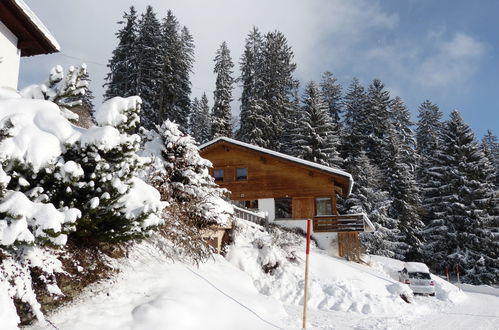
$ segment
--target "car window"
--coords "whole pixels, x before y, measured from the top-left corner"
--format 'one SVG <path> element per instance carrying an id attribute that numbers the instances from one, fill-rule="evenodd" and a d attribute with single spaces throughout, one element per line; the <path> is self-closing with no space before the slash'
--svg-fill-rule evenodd
<path id="1" fill-rule="evenodd" d="M 430 275 L 429 273 L 419 272 L 411 272 L 413 273 L 409 273 L 409 277 L 415 279 L 431 279 Z"/>

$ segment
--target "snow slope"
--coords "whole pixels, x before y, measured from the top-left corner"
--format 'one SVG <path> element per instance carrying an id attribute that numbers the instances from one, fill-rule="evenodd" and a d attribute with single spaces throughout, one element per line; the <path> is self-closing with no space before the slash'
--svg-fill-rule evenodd
<path id="1" fill-rule="evenodd" d="M 178 261 L 174 263 L 163 256 L 150 245 L 142 244 L 133 251 L 130 260 L 122 260 L 118 265 L 122 272 L 112 281 L 91 286 L 79 301 L 61 309 L 55 314 L 47 318 L 60 329 L 82 330 L 91 329 L 142 329 L 146 330 L 161 329 L 276 329 L 265 321 L 279 325 L 286 316 L 283 306 L 276 300 L 258 293 L 248 275 L 234 267 L 218 255 L 198 268 Z M 50 324 L 36 324 L 29 329 L 54 329 Z M 240 305 L 237 301 L 243 302 L 244 306 Z"/>
<path id="2" fill-rule="evenodd" d="M 137 245 L 130 254 L 130 259 L 117 261 L 116 267 L 122 270 L 112 281 L 97 284 L 88 289 L 81 299 L 49 316 L 49 320 L 59 329 L 149 329 L 300 329 L 302 324 L 303 254 L 303 238 L 277 230 L 270 234 L 260 226 L 244 221 L 237 221 L 238 227 L 233 245 L 229 248 L 227 260 L 218 255 L 198 268 L 179 261 L 173 263 L 147 243 Z M 311 255 L 311 272 L 308 329 L 480 329 L 488 330 L 499 329 L 499 290 L 489 287 L 479 289 L 486 293 L 464 292 L 437 277 L 437 297 L 415 296 L 411 304 L 405 303 L 398 294 L 408 288 L 394 280 L 392 275 L 402 268 L 403 262 L 383 257 L 371 257 L 371 266 L 352 263 L 327 255 L 321 250 L 313 249 Z M 54 329 L 50 324 L 37 324 L 27 329 Z M 264 272 L 261 265 L 270 265 L 279 261 L 281 265 Z"/>

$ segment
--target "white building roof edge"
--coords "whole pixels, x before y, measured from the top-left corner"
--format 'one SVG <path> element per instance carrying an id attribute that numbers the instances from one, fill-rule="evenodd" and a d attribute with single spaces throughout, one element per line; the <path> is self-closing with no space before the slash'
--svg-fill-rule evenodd
<path id="1" fill-rule="evenodd" d="M 353 179 L 350 173 L 345 172 L 345 171 L 333 168 L 295 157 L 261 147 L 226 137 L 219 137 L 215 139 L 199 146 L 199 150 L 203 149 L 220 141 L 225 141 L 237 145 L 273 156 L 291 161 L 297 163 L 298 163 L 314 168 L 333 174 L 345 177 L 349 180 L 348 194 L 350 194 L 354 183 Z"/>
<path id="2" fill-rule="evenodd" d="M 50 32 L 36 15 L 28 6 L 23 0 L 14 0 L 16 4 L 25 14 L 38 29 L 45 37 L 58 51 L 60 50 L 60 46 L 56 39 L 55 38 Z"/>

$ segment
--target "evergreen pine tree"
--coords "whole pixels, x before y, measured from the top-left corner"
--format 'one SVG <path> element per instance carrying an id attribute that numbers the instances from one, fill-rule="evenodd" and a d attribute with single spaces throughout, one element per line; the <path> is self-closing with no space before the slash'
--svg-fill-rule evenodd
<path id="1" fill-rule="evenodd" d="M 226 212 L 218 207 L 223 196 L 227 190 L 218 187 L 209 173 L 210 162 L 200 157 L 196 144 L 192 137 L 181 132 L 177 125 L 167 120 L 158 130 L 164 145 L 162 155 L 165 162 L 165 171 L 159 183 L 159 185 L 168 191 L 168 202 L 175 203 L 181 208 L 185 218 L 185 223 L 200 229 L 210 225 L 224 222 L 227 217 Z"/>
<path id="2" fill-rule="evenodd" d="M 390 104 L 391 113 L 394 130 L 393 135 L 388 137 L 387 152 L 388 157 L 384 161 L 386 168 L 384 178 L 385 176 L 386 187 L 392 201 L 389 214 L 398 221 L 398 226 L 402 240 L 406 245 L 406 249 L 405 258 L 411 260 L 420 260 L 423 246 L 423 241 L 422 232 L 424 225 L 420 218 L 420 213 L 421 202 L 417 185 L 415 169 L 416 161 L 415 143 L 411 127 L 410 113 L 400 98 L 396 97 Z"/>
<path id="3" fill-rule="evenodd" d="M 263 90 L 262 94 L 264 113 L 268 114 L 269 118 L 262 130 L 266 147 L 275 150 L 280 150 L 283 143 L 283 132 L 286 118 L 288 117 L 288 113 L 293 106 L 292 101 L 293 93 L 298 83 L 293 77 L 293 73 L 296 68 L 296 64 L 292 62 L 294 55 L 284 35 L 280 31 L 275 31 L 266 34 L 263 44 L 262 51 L 262 72 Z"/>
<path id="4" fill-rule="evenodd" d="M 141 17 L 138 24 L 139 28 L 136 44 L 136 48 L 138 49 L 137 88 L 136 92 L 143 100 L 141 116 L 141 121 L 144 127 L 150 129 L 154 128 L 154 124 L 160 121 L 158 111 L 160 103 L 159 101 L 162 60 L 161 42 L 162 38 L 161 31 L 161 26 L 151 6 L 147 6 L 146 11 Z"/>
<path id="5" fill-rule="evenodd" d="M 262 55 L 263 37 L 257 28 L 253 26 L 253 29 L 247 37 L 244 51 L 240 61 L 240 67 L 241 75 L 237 80 L 240 84 L 242 88 L 240 111 L 240 127 L 236 135 L 239 140 L 249 143 L 264 147 L 268 147 L 264 132 L 267 123 L 269 119 L 269 114 L 265 113 L 265 103 L 263 99 L 263 79 L 262 75 L 263 65 Z"/>
<path id="6" fill-rule="evenodd" d="M 186 27 L 180 28 L 179 23 L 177 19 L 169 9 L 162 25 L 162 40 L 161 44 L 162 54 L 162 66 L 160 84 L 161 91 L 159 96 L 160 102 L 159 111 L 160 117 L 156 123 L 158 126 L 167 119 L 175 122 L 180 125 L 181 129 L 185 131 L 188 127 L 188 119 L 190 115 L 190 98 L 191 90 L 190 75 L 194 59 L 194 46 L 192 37 L 189 31 Z"/>
<path id="7" fill-rule="evenodd" d="M 400 235 L 397 226 L 396 220 L 390 217 L 388 212 L 390 207 L 390 202 L 388 193 L 381 190 L 382 181 L 382 176 L 381 172 L 377 166 L 373 165 L 365 153 L 362 151 L 358 153 L 350 155 L 345 161 L 345 166 L 352 175 L 355 182 L 351 193 L 343 202 L 340 206 L 341 213 L 352 214 L 365 213 L 369 218 L 376 228 L 375 232 L 361 234 L 361 239 L 367 253 L 402 259 L 406 248 L 405 243 L 399 243 Z"/>
<path id="8" fill-rule="evenodd" d="M 192 103 L 192 114 L 190 120 L 191 120 L 190 127 L 190 133 L 195 139 L 198 143 L 202 144 L 208 142 L 211 138 L 211 116 L 208 103 L 208 100 L 204 92 L 200 101 L 196 97 Z"/>
<path id="9" fill-rule="evenodd" d="M 420 189 L 422 202 L 422 220 L 427 225 L 431 219 L 435 219 L 434 213 L 440 202 L 438 195 L 438 189 L 444 183 L 439 175 L 435 170 L 440 166 L 439 161 L 439 156 L 442 146 L 442 132 L 443 128 L 442 119 L 442 114 L 438 106 L 427 100 L 419 106 L 418 123 L 416 133 L 416 141 L 418 157 L 418 161 L 416 171 L 416 177 Z M 432 235 L 438 235 L 437 233 Z"/>
<path id="10" fill-rule="evenodd" d="M 328 108 L 329 114 L 335 125 L 339 128 L 341 124 L 340 118 L 342 111 L 342 88 L 341 86 L 331 72 L 328 71 L 323 74 L 322 79 L 320 83 L 321 93 L 324 102 Z"/>
<path id="11" fill-rule="evenodd" d="M 125 97 L 130 96 L 137 95 L 138 91 L 137 87 L 138 61 L 137 36 L 138 32 L 137 15 L 135 8 L 131 5 L 129 13 L 125 12 L 123 16 L 123 20 L 117 23 L 124 26 L 115 34 L 119 40 L 118 46 L 113 51 L 112 56 L 107 65 L 110 71 L 105 78 L 106 82 L 103 86 L 107 89 L 104 94 L 104 99 L 109 99 L 116 96 L 121 96 Z"/>
<path id="12" fill-rule="evenodd" d="M 344 129 L 342 145 L 342 157 L 346 158 L 359 153 L 365 149 L 365 143 L 364 138 L 369 130 L 366 126 L 367 110 L 367 96 L 364 88 L 360 83 L 358 79 L 354 78 L 350 84 L 344 99 L 345 116 L 343 125 Z"/>
<path id="13" fill-rule="evenodd" d="M 314 82 L 310 82 L 306 87 L 303 98 L 303 106 L 301 112 L 302 116 L 295 141 L 296 145 L 296 150 L 295 154 L 304 159 L 328 166 L 341 167 L 342 160 L 339 156 L 338 150 L 339 140 L 334 131 L 334 126 L 328 112 L 327 106 L 322 100 L 319 89 Z"/>
<path id="14" fill-rule="evenodd" d="M 375 79 L 368 88 L 367 99 L 367 110 L 363 125 L 364 142 L 365 150 L 367 155 L 375 164 L 379 164 L 382 171 L 385 171 L 386 167 L 384 163 L 385 159 L 390 156 L 387 152 L 388 137 L 394 134 L 389 108 L 390 102 L 389 92 L 384 89 L 383 83 L 379 80 Z"/>
<path id="15" fill-rule="evenodd" d="M 230 56 L 230 52 L 225 41 L 223 42 L 218 50 L 214 60 L 215 62 L 214 73 L 217 75 L 214 94 L 214 104 L 212 114 L 212 136 L 215 138 L 221 136 L 232 137 L 232 122 L 231 108 L 230 104 L 232 100 L 232 92 L 234 79 L 232 77 L 232 69 L 234 65 Z"/>
<path id="16" fill-rule="evenodd" d="M 499 144 L 497 136 L 493 135 L 489 129 L 486 134 L 482 140 L 482 148 L 495 170 L 495 180 L 494 178 L 496 189 L 499 189 Z"/>
<path id="17" fill-rule="evenodd" d="M 494 196 L 494 187 L 490 179 L 492 171 L 491 164 L 481 150 L 470 128 L 462 119 L 458 112 L 454 111 L 445 127 L 442 141 L 443 151 L 440 157 L 440 166 L 434 169 L 439 175 L 443 182 L 439 190 L 440 203 L 438 211 L 426 230 L 432 253 L 431 258 L 432 264 L 437 270 L 446 267 L 454 267 L 457 263 L 464 271 L 463 280 L 476 284 L 485 283 L 496 283 L 499 277 L 498 245 L 488 226 L 491 222 L 490 204 Z M 435 238 L 432 242 L 429 238 Z"/>
<path id="18" fill-rule="evenodd" d="M 176 110 L 172 118 L 178 123 L 182 131 L 187 131 L 188 121 L 190 114 L 190 100 L 191 88 L 190 75 L 194 61 L 194 43 L 193 38 L 188 28 L 184 26 L 181 30 L 180 35 L 180 41 L 179 48 L 180 46 L 179 57 L 177 58 L 176 73 L 178 78 L 179 94 L 177 95 Z"/>

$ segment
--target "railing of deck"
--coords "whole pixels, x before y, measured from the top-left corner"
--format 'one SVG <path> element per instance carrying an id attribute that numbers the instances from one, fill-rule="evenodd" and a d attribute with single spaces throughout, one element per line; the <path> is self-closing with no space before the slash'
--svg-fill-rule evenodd
<path id="1" fill-rule="evenodd" d="M 237 218 L 246 220 L 251 221 L 264 226 L 268 224 L 268 217 L 261 212 L 256 212 L 253 210 L 238 206 L 234 205 L 233 206 L 235 213 L 236 214 L 234 214 Z"/>
<path id="2" fill-rule="evenodd" d="M 313 231 L 316 232 L 370 232 L 376 230 L 372 224 L 365 214 L 349 214 L 347 215 L 337 215 L 317 216 L 313 218 Z"/>

